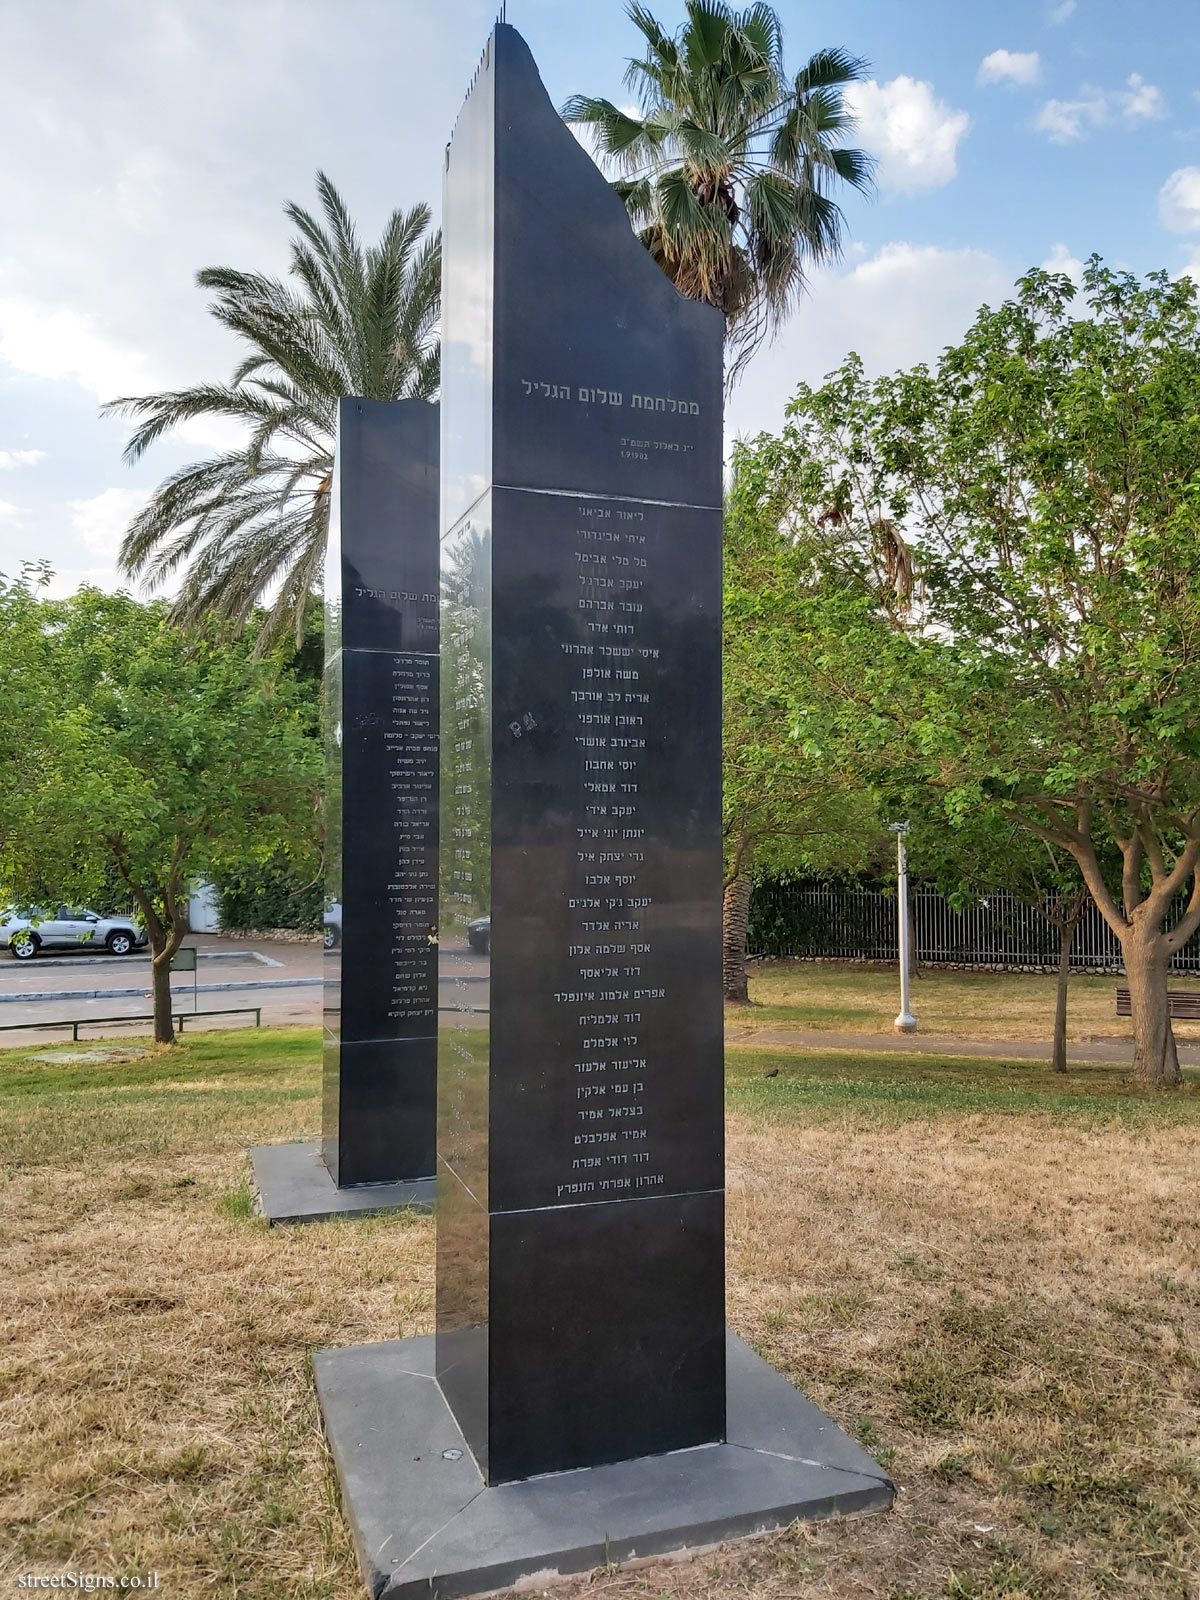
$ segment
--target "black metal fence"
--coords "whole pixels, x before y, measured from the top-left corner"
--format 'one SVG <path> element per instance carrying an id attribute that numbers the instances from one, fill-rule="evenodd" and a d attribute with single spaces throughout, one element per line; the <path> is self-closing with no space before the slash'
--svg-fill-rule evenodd
<path id="1" fill-rule="evenodd" d="M 756 887 L 751 900 L 749 946 L 751 955 L 882 961 L 898 960 L 896 897 L 883 891 L 797 883 L 768 883 Z M 1006 892 L 983 895 L 956 911 L 933 889 L 919 888 L 910 894 L 917 960 L 926 964 L 1036 969 L 1058 965 L 1060 932 L 1047 915 Z M 1090 899 L 1078 924 L 1071 960 L 1074 970 L 1122 971 L 1119 943 Z M 1194 939 L 1173 959 L 1174 970 L 1200 972 L 1200 940 Z M 1167 921 L 1171 926 L 1181 917 L 1186 902 L 1179 899 Z"/>

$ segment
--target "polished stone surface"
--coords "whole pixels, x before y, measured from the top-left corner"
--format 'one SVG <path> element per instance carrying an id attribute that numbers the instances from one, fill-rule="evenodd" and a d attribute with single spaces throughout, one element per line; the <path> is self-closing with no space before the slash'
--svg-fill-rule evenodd
<path id="1" fill-rule="evenodd" d="M 631 232 L 624 207 L 553 109 L 520 35 L 497 26 L 447 152 L 444 206 L 439 994 L 437 1368 L 445 1394 L 489 1484 L 717 1441 L 724 1436 L 720 688 L 722 317 L 678 295 Z"/>
<path id="2" fill-rule="evenodd" d="M 803 1519 L 887 1509 L 895 1489 L 877 1463 L 740 1340 L 730 1334 L 725 1354 L 728 1374 L 728 1441 L 487 1487 L 434 1375 L 433 1338 L 421 1338 L 314 1353 L 313 1368 L 321 1411 L 366 1587 L 375 1600 L 413 1600 L 478 1594 L 537 1575 L 564 1574 L 767 1531 Z"/>
<path id="3" fill-rule="evenodd" d="M 723 320 L 716 310 L 680 296 L 632 233 L 625 209 L 547 98 L 528 48 L 514 28 L 499 25 L 455 125 L 445 173 L 443 207 L 442 425 L 443 531 L 453 526 L 491 484 L 719 506 L 723 452 Z"/>
<path id="4" fill-rule="evenodd" d="M 255 1191 L 255 1209 L 271 1226 L 330 1220 L 337 1217 L 375 1215 L 406 1209 L 433 1210 L 436 1184 L 429 1178 L 408 1181 L 337 1188 L 321 1154 L 320 1144 L 316 1141 L 256 1147 L 249 1151 Z"/>
<path id="5" fill-rule="evenodd" d="M 326 778 L 327 925 L 340 935 L 326 956 L 322 1145 L 324 1158 L 339 1188 L 431 1177 L 435 1170 L 438 590 L 438 408 L 421 401 L 373 402 L 351 397 L 341 402 L 326 573 Z"/>
<path id="6" fill-rule="evenodd" d="M 585 1441 L 589 1465 L 684 1448 L 700 1439 L 720 1439 L 724 1431 L 724 1328 L 711 1317 L 724 1295 L 723 1193 L 716 1191 L 638 1200 L 493 1213 L 491 1249 L 492 1277 L 488 1336 L 493 1378 L 490 1394 L 491 1466 L 501 1482 L 579 1466 L 580 1443 Z"/>

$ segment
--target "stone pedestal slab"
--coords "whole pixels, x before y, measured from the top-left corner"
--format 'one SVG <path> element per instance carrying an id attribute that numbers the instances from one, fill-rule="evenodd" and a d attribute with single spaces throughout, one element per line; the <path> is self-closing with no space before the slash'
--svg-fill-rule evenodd
<path id="1" fill-rule="evenodd" d="M 313 1361 L 318 1397 L 366 1587 L 374 1600 L 412 1600 L 480 1594 L 535 1575 L 554 1576 L 768 1531 L 795 1521 L 888 1508 L 895 1488 L 877 1463 L 736 1336 L 727 1335 L 728 1437 L 722 1442 L 487 1487 L 435 1378 L 433 1337 L 316 1352 Z"/>
<path id="2" fill-rule="evenodd" d="M 272 1225 L 324 1221 L 336 1217 L 374 1215 L 411 1208 L 430 1212 L 434 1207 L 436 1181 L 431 1178 L 360 1185 L 346 1188 L 337 1187 L 321 1155 L 321 1145 L 317 1141 L 256 1147 L 249 1151 L 256 1192 L 256 1211 Z"/>

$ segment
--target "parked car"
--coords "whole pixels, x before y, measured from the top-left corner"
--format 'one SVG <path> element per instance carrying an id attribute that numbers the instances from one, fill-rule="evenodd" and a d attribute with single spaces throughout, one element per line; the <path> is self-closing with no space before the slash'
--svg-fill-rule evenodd
<path id="1" fill-rule="evenodd" d="M 469 947 L 474 951 L 481 954 L 490 954 L 490 915 L 469 922 L 467 931 Z"/>
<path id="2" fill-rule="evenodd" d="M 324 914 L 323 931 L 323 945 L 326 950 L 331 950 L 340 946 L 342 935 L 342 908 L 340 902 L 334 901 L 327 904 Z"/>
<path id="3" fill-rule="evenodd" d="M 31 907 L 10 907 L 0 915 L 0 940 L 7 944 L 14 957 L 20 960 L 31 960 L 39 951 L 81 947 L 87 945 L 106 948 L 110 954 L 125 955 L 146 944 L 146 935 L 134 919 L 122 916 L 104 917 L 89 910 L 61 906 L 54 910 Z"/>

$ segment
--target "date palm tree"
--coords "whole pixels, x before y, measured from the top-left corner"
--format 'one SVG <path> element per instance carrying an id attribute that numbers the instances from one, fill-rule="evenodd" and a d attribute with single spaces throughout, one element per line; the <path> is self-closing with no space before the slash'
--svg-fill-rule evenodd
<path id="1" fill-rule="evenodd" d="M 186 626 L 210 611 L 241 625 L 266 593 L 276 589 L 261 636 L 264 645 L 290 624 L 300 639 L 309 594 L 320 581 L 327 533 L 337 402 L 348 393 L 376 399 L 433 397 L 439 382 L 440 234 L 427 235 L 431 213 L 424 203 L 391 215 L 378 245 L 363 248 L 343 200 L 325 174 L 316 174 L 322 219 L 291 203 L 284 210 L 298 232 L 291 245 L 290 281 L 219 266 L 198 272 L 197 283 L 216 294 L 210 308 L 216 319 L 242 341 L 246 352 L 227 385 L 211 384 L 113 401 L 104 409 L 137 419 L 124 456 L 133 463 L 168 429 L 194 418 L 222 418 L 245 424 L 245 437 L 238 447 L 182 468 L 166 479 L 126 533 L 119 555 L 122 571 L 155 587 L 184 572 L 173 616 Z"/>
<path id="2" fill-rule="evenodd" d="M 868 155 L 843 143 L 855 124 L 844 103 L 844 90 L 865 75 L 866 63 L 837 48 L 817 52 L 792 79 L 784 72 L 781 22 L 772 7 L 759 3 L 737 13 L 721 0 L 686 0 L 687 21 L 670 36 L 638 0 L 627 11 L 646 42 L 645 56 L 630 60 L 625 80 L 640 102 L 641 116 L 601 98 L 577 94 L 561 108 L 565 121 L 590 127 L 597 153 L 617 175 L 613 180 L 646 247 L 682 293 L 718 307 L 726 315 L 728 374 L 731 381 L 759 344 L 779 330 L 805 283 L 805 265 L 836 259 L 841 250 L 845 219 L 833 196 L 841 184 L 862 192 L 871 188 L 873 163 Z"/>

